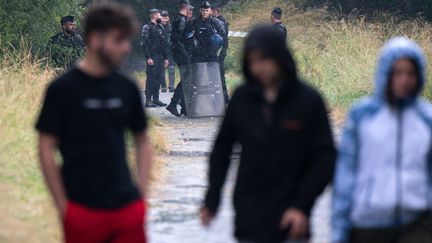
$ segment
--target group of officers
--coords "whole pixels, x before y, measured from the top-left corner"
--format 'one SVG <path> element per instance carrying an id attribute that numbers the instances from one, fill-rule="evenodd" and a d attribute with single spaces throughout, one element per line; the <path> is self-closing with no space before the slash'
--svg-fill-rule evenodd
<path id="1" fill-rule="evenodd" d="M 221 14 L 221 5 L 212 5 L 206 1 L 201 3 L 199 16 L 194 19 L 193 14 L 194 8 L 188 0 L 181 0 L 179 4 L 179 10 L 178 14 L 170 24 L 168 12 L 155 9 L 149 10 L 150 18 L 150 22 L 142 27 L 142 45 L 147 62 L 146 99 L 145 107 L 150 108 L 167 106 L 167 110 L 172 114 L 176 116 L 186 115 L 185 103 L 183 92 L 183 79 L 182 68 L 186 65 L 203 62 L 219 62 L 221 77 L 225 103 L 229 99 L 224 76 L 224 63 L 228 47 L 228 24 Z M 180 82 L 174 90 L 174 79 L 170 80 L 170 86 L 168 90 L 174 93 L 172 100 L 168 106 L 159 99 L 159 90 L 162 85 L 162 91 L 166 91 L 165 72 L 165 68 L 169 67 L 174 72 L 174 63 L 179 67 L 180 73 Z M 181 105 L 181 112 L 176 108 Z"/>
<path id="2" fill-rule="evenodd" d="M 167 10 L 149 9 L 150 22 L 143 26 L 141 36 L 142 40 L 141 45 L 146 61 L 146 71 L 147 77 L 145 90 L 146 98 L 145 106 L 149 108 L 164 107 L 172 114 L 176 116 L 186 115 L 185 101 L 183 91 L 183 79 L 182 68 L 186 65 L 203 62 L 219 62 L 224 101 L 228 104 L 229 100 L 225 76 L 225 61 L 229 44 L 228 34 L 230 25 L 222 15 L 222 4 L 211 4 L 207 1 L 202 2 L 198 18 L 193 17 L 194 6 L 187 0 L 180 0 L 177 15 L 171 23 Z M 76 22 L 74 16 L 65 16 L 60 21 L 64 31 L 52 37 L 49 43 L 51 58 L 57 67 L 68 69 L 84 54 L 85 48 L 83 38 L 76 31 Z M 273 24 L 286 38 L 288 29 L 281 22 L 282 9 L 275 7 L 271 13 L 271 20 Z M 164 92 L 174 92 L 173 96 L 169 105 L 162 102 L 159 98 L 160 88 Z M 175 88 L 175 64 L 180 68 L 180 81 Z M 165 70 L 168 69 L 168 88 L 165 78 Z M 178 112 L 178 104 L 182 108 Z"/>

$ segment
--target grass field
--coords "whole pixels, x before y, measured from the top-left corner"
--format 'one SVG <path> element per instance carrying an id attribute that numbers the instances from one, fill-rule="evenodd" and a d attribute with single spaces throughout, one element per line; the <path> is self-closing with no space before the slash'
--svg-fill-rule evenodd
<path id="1" fill-rule="evenodd" d="M 394 17 L 384 14 L 372 21 L 366 22 L 364 16 L 341 16 L 325 9 L 300 10 L 283 0 L 268 0 L 266 1 L 250 1 L 243 5 L 231 5 L 227 7 L 225 14 L 230 24 L 230 29 L 237 31 L 248 31 L 256 22 L 269 22 L 271 9 L 275 6 L 281 7 L 284 11 L 283 22 L 287 25 L 289 34 L 289 44 L 296 57 L 301 77 L 319 89 L 328 101 L 336 122 L 340 123 L 348 107 L 360 97 L 371 92 L 373 85 L 373 78 L 377 57 L 380 49 L 384 42 L 393 36 L 403 35 L 414 39 L 420 43 L 430 60 L 432 56 L 432 25 L 417 18 L 410 21 L 398 21 Z M 232 38 L 227 65 L 229 69 L 229 80 L 233 82 L 229 87 L 235 87 L 241 79 L 239 61 L 241 54 L 242 39 Z M 429 83 L 424 93 L 427 98 L 432 98 L 432 87 Z"/>

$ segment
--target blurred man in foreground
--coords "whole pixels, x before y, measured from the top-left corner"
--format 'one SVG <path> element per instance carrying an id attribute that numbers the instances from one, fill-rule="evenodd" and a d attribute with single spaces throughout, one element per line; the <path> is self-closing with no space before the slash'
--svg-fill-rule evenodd
<path id="1" fill-rule="evenodd" d="M 161 84 L 162 90 L 162 92 L 174 92 L 175 88 L 175 63 L 173 59 L 172 46 L 172 42 L 171 38 L 172 34 L 172 26 L 170 22 L 170 20 L 169 13 L 165 10 L 161 12 L 161 23 L 165 30 L 165 33 L 166 41 L 168 45 L 167 47 L 168 59 L 169 64 L 167 70 L 168 68 L 168 88 L 167 90 L 167 85 L 166 78 L 163 81 L 162 86 Z M 165 74 L 164 77 L 166 77 L 167 76 Z"/>
<path id="2" fill-rule="evenodd" d="M 144 228 L 145 213 L 146 209 L 144 199 L 147 194 L 152 150 L 147 133 L 147 119 L 143 109 L 140 93 L 134 81 L 120 74 L 117 69 L 131 49 L 130 40 L 136 29 L 136 19 L 130 9 L 118 4 L 100 4 L 90 8 L 85 18 L 85 30 L 88 53 L 78 65 L 51 83 L 48 87 L 42 109 L 36 125 L 39 135 L 39 154 L 42 171 L 57 208 L 62 219 L 66 243 L 122 242 L 141 243 L 146 242 Z M 125 134 L 126 129 L 131 130 L 136 144 L 136 151 L 138 182 L 134 183 L 131 178 L 126 161 Z M 56 148 L 60 150 L 63 162 L 60 168 L 57 163 L 55 153 Z"/>
<path id="3" fill-rule="evenodd" d="M 213 16 L 219 20 L 223 25 L 225 29 L 225 34 L 226 35 L 222 36 L 224 43 L 219 55 L 219 62 L 221 77 L 223 91 L 224 95 L 225 103 L 228 104 L 229 100 L 229 96 L 227 88 L 226 80 L 225 75 L 225 59 L 227 55 L 227 51 L 229 46 L 229 40 L 228 35 L 229 29 L 229 25 L 225 18 L 222 15 L 222 5 L 218 4 L 214 4 L 212 7 L 213 12 Z"/>
<path id="4" fill-rule="evenodd" d="M 365 98 L 353 107 L 346 122 L 340 145 L 335 181 L 332 224 L 333 226 L 332 243 L 425 243 L 432 242 L 431 194 L 432 190 L 432 104 L 418 97 L 424 86 L 427 78 L 426 69 L 426 58 L 420 47 L 413 41 L 400 37 L 389 41 L 383 49 L 378 64 L 375 80 L 375 94 L 371 97 Z"/>
<path id="5" fill-rule="evenodd" d="M 80 58 L 84 56 L 85 52 L 83 39 L 80 35 L 76 33 L 76 22 L 74 16 L 64 16 L 61 20 L 62 32 L 52 37 L 51 38 L 48 44 L 48 49 L 52 61 L 55 67 L 60 68 L 66 70 L 70 69 Z"/>
<path id="6" fill-rule="evenodd" d="M 168 57 L 168 49 L 169 45 L 167 41 L 166 32 L 164 28 L 161 24 L 161 11 L 157 9 L 151 9 L 149 12 L 150 18 L 150 22 L 142 27 L 142 48 L 147 62 L 146 69 L 146 73 L 147 75 L 145 92 L 146 96 L 146 102 L 145 106 L 148 108 L 160 107 L 164 107 L 168 104 L 163 103 L 159 98 L 160 85 L 165 81 L 165 68 L 167 68 L 169 64 Z"/>
<path id="7" fill-rule="evenodd" d="M 274 7 L 271 13 L 271 23 L 272 23 L 274 28 L 278 30 L 285 39 L 286 42 L 287 38 L 287 30 L 286 26 L 282 23 L 282 9 L 278 7 Z"/>
<path id="8" fill-rule="evenodd" d="M 216 215 L 220 202 L 222 188 L 229 168 L 233 146 L 236 142 L 241 145 L 242 152 L 236 181 L 234 198 L 235 218 L 235 236 L 241 243 L 282 243 L 289 239 L 298 242 L 305 242 L 309 235 L 309 216 L 316 199 L 331 179 L 335 160 L 335 151 L 328 117 L 324 102 L 318 92 L 299 80 L 293 58 L 286 46 L 284 39 L 277 30 L 268 25 L 252 29 L 247 39 L 243 61 L 243 70 L 246 83 L 237 89 L 229 104 L 210 157 L 209 183 L 201 214 L 201 221 L 207 227 Z"/>

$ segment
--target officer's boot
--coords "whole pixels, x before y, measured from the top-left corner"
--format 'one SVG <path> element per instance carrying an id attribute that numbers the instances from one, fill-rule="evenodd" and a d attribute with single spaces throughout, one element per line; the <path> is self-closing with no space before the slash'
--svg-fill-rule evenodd
<path id="1" fill-rule="evenodd" d="M 178 112 L 177 108 L 177 105 L 173 102 L 171 102 L 166 108 L 171 114 L 177 117 L 179 117 L 182 115 Z"/>
<path id="2" fill-rule="evenodd" d="M 185 103 L 184 97 L 182 97 L 180 104 L 181 107 L 180 116 L 183 115 L 187 117 L 187 113 Z"/>
<path id="3" fill-rule="evenodd" d="M 151 96 L 149 94 L 147 97 L 146 95 L 146 100 L 145 107 L 148 108 L 154 108 L 158 106 L 151 100 Z"/>
<path id="4" fill-rule="evenodd" d="M 158 107 L 166 107 L 167 105 L 167 104 L 159 100 L 159 94 L 155 94 L 154 96 L 153 94 L 153 103 Z"/>

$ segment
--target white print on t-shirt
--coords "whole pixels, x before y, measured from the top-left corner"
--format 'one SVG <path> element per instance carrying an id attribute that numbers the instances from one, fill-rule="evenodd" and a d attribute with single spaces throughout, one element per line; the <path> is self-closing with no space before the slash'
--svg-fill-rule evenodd
<path id="1" fill-rule="evenodd" d="M 123 101 L 119 98 L 110 98 L 105 100 L 93 98 L 83 99 L 83 106 L 88 109 L 116 109 L 122 107 L 123 103 Z"/>

